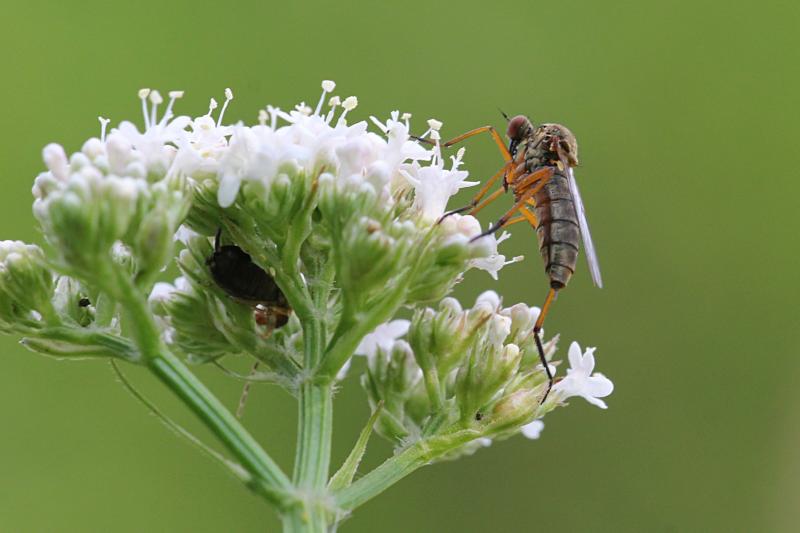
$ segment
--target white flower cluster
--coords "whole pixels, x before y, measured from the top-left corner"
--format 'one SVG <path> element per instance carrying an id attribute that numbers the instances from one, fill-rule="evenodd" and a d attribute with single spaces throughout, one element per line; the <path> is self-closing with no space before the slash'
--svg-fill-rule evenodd
<path id="1" fill-rule="evenodd" d="M 260 111 L 258 125 L 223 125 L 224 112 L 234 95 L 230 89 L 225 90 L 225 101 L 217 117 L 212 116 L 219 104 L 212 98 L 207 114 L 194 118 L 173 115 L 174 102 L 183 95 L 183 91 L 171 91 L 165 112 L 159 118 L 159 108 L 164 100 L 158 91 L 146 89 L 139 90 L 144 120 L 142 132 L 132 122 L 124 121 L 105 135 L 109 120 L 101 117 L 101 137 L 87 140 L 81 150 L 68 158 L 63 148 L 55 143 L 44 148 L 44 160 L 49 170 L 38 177 L 32 191 L 39 201 L 51 190 L 65 186 L 68 181 L 84 182 L 104 177 L 103 186 L 116 194 L 133 199 L 140 195 L 147 182 L 178 176 L 198 181 L 209 178 L 218 180 L 217 198 L 220 206 L 226 208 L 235 202 L 243 183 L 254 181 L 269 187 L 272 183 L 300 173 L 323 169 L 321 181 L 333 180 L 337 186 L 373 190 L 389 207 L 400 192 L 414 190 L 413 208 L 417 210 L 419 224 L 432 225 L 445 213 L 449 199 L 461 189 L 477 184 L 466 180 L 469 173 L 461 168 L 464 150 L 451 157 L 450 168 L 446 168 L 438 141 L 441 122 L 431 119 L 426 134 L 437 143 L 429 150 L 409 136 L 411 114 L 394 111 L 386 122 L 370 117 L 378 132 L 370 132 L 366 121 L 349 124 L 347 116 L 358 104 L 356 97 L 329 97 L 327 113 L 323 109 L 327 95 L 335 89 L 335 82 L 327 80 L 322 83 L 323 93 L 314 111 L 303 102 L 287 112 L 270 105 Z M 505 237 L 486 236 L 473 245 L 485 251 L 470 266 L 485 270 L 496 279 L 498 270 L 521 257 L 509 261 L 497 251 L 497 246 Z M 481 232 L 480 224 L 474 217 L 455 215 L 445 219 L 444 227 L 453 237 L 467 241 Z"/>

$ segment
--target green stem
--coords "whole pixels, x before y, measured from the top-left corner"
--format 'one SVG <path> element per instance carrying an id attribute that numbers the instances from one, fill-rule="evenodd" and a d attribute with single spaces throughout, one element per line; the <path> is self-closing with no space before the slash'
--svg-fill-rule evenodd
<path id="1" fill-rule="evenodd" d="M 332 433 L 332 387 L 328 385 L 319 385 L 307 383 L 301 386 L 299 397 L 298 446 L 294 477 L 296 485 L 300 488 L 316 491 L 326 486 L 328 478 L 330 459 L 330 445 Z"/>
<path id="2" fill-rule="evenodd" d="M 124 272 L 118 272 L 117 279 L 123 298 L 125 317 L 129 323 L 131 333 L 146 366 L 192 410 L 199 418 L 220 440 L 241 465 L 255 478 L 262 494 L 275 505 L 284 508 L 290 503 L 292 490 L 291 482 L 278 466 L 239 422 L 209 390 L 164 346 L 158 329 L 143 297 Z"/>
<path id="3" fill-rule="evenodd" d="M 342 313 L 342 317 L 330 346 L 327 351 L 317 372 L 319 379 L 332 380 L 347 360 L 353 353 L 364 336 L 371 332 L 378 326 L 393 316 L 402 303 L 411 280 L 412 274 L 408 273 L 394 289 L 387 293 L 380 303 L 375 306 L 368 312 L 356 313 L 346 305 Z"/>
<path id="4" fill-rule="evenodd" d="M 289 511 L 284 518 L 284 532 L 325 532 L 332 516 L 327 496 L 327 486 L 329 471 L 332 433 L 333 387 L 332 383 L 318 383 L 310 374 L 298 389 L 298 438 L 293 481 L 302 500 Z M 314 316 L 303 322 L 304 340 L 304 367 L 308 370 L 314 368 L 322 356 L 325 344 L 323 323 Z"/>
<path id="5" fill-rule="evenodd" d="M 475 430 L 462 430 L 444 435 L 420 440 L 399 454 L 387 460 L 377 468 L 334 495 L 336 505 L 343 510 L 350 511 L 376 496 L 404 477 L 421 467 L 452 450 L 480 436 Z"/>

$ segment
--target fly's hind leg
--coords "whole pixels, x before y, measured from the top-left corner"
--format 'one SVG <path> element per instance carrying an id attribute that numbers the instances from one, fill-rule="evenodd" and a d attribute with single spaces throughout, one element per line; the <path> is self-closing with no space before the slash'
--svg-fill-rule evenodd
<path id="1" fill-rule="evenodd" d="M 543 305 L 541 311 L 533 329 L 533 333 L 540 360 L 548 379 L 548 387 L 539 403 L 543 404 L 552 389 L 554 382 L 554 378 L 550 370 L 548 361 L 546 359 L 540 335 L 541 330 L 546 316 L 552 303 L 555 299 L 557 295 L 557 289 L 551 288 Z"/>

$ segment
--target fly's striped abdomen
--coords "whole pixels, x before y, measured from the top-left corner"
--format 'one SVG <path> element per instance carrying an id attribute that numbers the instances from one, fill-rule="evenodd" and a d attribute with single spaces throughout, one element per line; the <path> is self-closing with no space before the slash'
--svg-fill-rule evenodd
<path id="1" fill-rule="evenodd" d="M 567 178 L 558 171 L 546 185 L 534 195 L 535 206 L 534 210 L 539 222 L 537 233 L 540 251 L 545 265 L 545 270 L 550 279 L 551 287 L 560 289 L 566 286 L 575 270 L 580 242 L 580 232 L 575 209 Z"/>

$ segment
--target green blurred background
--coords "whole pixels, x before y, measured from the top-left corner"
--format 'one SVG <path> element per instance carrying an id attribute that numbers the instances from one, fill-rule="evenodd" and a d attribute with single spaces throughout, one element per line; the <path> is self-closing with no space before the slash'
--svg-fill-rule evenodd
<path id="1" fill-rule="evenodd" d="M 800 518 L 800 395 L 798 246 L 796 160 L 800 7 L 796 2 L 574 1 L 347 2 L 147 2 L 4 2 L 0 50 L 2 129 L 0 133 L 0 237 L 40 242 L 30 210 L 32 178 L 44 168 L 39 151 L 49 141 L 61 142 L 70 153 L 99 131 L 96 115 L 139 120 L 137 88 L 186 89 L 179 113 L 203 114 L 209 98 L 232 86 L 236 97 L 226 118 L 253 121 L 259 106 L 317 102 L 320 79 L 336 79 L 339 95 L 359 95 L 358 118 L 398 109 L 413 112 L 419 134 L 428 116 L 445 121 L 445 137 L 487 123 L 503 126 L 497 108 L 567 125 L 579 136 L 583 166 L 578 172 L 607 287 L 594 290 L 584 266 L 557 304 L 547 329 L 598 348 L 598 365 L 617 385 L 606 412 L 579 401 L 548 416 L 542 439 L 534 442 L 519 438 L 496 444 L 468 458 L 423 469 L 360 509 L 342 529 L 349 532 L 626 531 L 797 531 Z M 106 363 L 58 363 L 26 352 L 9 337 L 0 339 L 0 531 L 193 531 L 274 531 L 280 526 L 272 511 L 195 450 L 169 433 L 118 385 Z M 509 255 L 528 254 L 528 261 L 506 268 L 497 284 L 482 272 L 471 273 L 456 292 L 464 304 L 491 287 L 510 301 L 540 302 L 547 289 L 532 232 L 519 224 L 505 250 Z M 258 387 L 252 395 L 245 421 L 280 462 L 289 468 L 294 446 L 295 403 L 283 392 Z M 368 414 L 362 391 L 351 378 L 337 398 L 334 463 L 342 459 Z M 474 177 L 487 178 L 501 161 L 489 139 L 469 142 L 466 165 Z M 168 394 L 141 372 L 132 377 L 177 418 L 196 429 L 194 422 Z M 198 371 L 230 405 L 238 400 L 239 386 L 207 368 Z M 377 439 L 366 460 L 373 467 L 391 450 Z"/>

